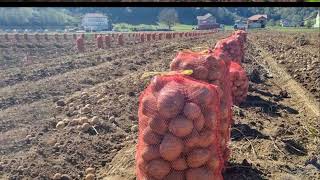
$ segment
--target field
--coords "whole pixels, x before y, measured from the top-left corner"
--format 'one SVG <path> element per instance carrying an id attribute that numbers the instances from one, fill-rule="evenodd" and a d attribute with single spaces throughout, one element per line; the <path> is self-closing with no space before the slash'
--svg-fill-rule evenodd
<path id="1" fill-rule="evenodd" d="M 137 134 L 137 112 L 139 95 L 147 85 L 150 78 L 142 79 L 141 75 L 148 71 L 168 71 L 170 62 L 180 49 L 204 50 L 213 46 L 219 40 L 230 35 L 233 31 L 226 31 L 195 39 L 188 38 L 148 42 L 121 46 L 115 44 L 109 49 L 96 49 L 94 40 L 89 38 L 86 53 L 77 53 L 71 35 L 69 41 L 37 43 L 36 41 L 19 43 L 7 42 L 1 43 L 0 50 L 0 179 L 51 179 L 56 173 L 67 174 L 74 179 L 83 179 L 87 167 L 95 167 L 97 179 L 114 180 L 135 179 L 134 170 L 135 166 L 134 157 Z M 248 35 L 244 65 L 250 80 L 248 99 L 239 106 L 233 106 L 233 117 L 235 124 L 232 129 L 231 159 L 224 175 L 225 179 L 319 179 L 320 145 L 319 119 L 320 87 L 319 32 L 251 31 Z M 81 117 L 90 118 L 97 115 L 101 123 L 84 132 L 73 126 L 60 129 L 55 127 L 58 122 L 67 119 L 71 120 Z M 0 35 L 1 42 L 4 35 Z"/>

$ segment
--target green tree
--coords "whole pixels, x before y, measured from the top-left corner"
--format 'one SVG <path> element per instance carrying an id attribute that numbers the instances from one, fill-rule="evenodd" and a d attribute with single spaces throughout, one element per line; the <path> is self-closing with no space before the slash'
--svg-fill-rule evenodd
<path id="1" fill-rule="evenodd" d="M 168 27 L 171 31 L 171 29 L 177 22 L 178 24 L 178 14 L 174 8 L 165 8 L 167 9 L 163 9 L 160 13 L 158 17 L 160 23 L 162 23 L 168 26 Z"/>

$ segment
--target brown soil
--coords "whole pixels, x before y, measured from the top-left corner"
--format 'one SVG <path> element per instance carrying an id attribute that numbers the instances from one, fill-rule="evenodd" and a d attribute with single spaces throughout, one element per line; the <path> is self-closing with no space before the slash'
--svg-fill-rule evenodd
<path id="1" fill-rule="evenodd" d="M 3 70 L 0 73 L 0 179 L 51 179 L 55 173 L 67 174 L 75 179 L 83 179 L 85 169 L 93 166 L 96 170 L 98 179 L 135 179 L 134 172 L 135 164 L 134 160 L 135 144 L 137 136 L 137 113 L 138 97 L 141 91 L 146 87 L 149 80 L 140 78 L 144 71 L 167 71 L 171 60 L 179 50 L 190 48 L 196 50 L 202 50 L 214 45 L 216 41 L 228 36 L 231 32 L 220 32 L 208 38 L 201 38 L 197 40 L 184 39 L 173 42 L 164 41 L 141 44 L 108 50 L 95 50 L 92 43 L 91 51 L 84 54 L 76 54 L 70 49 L 57 56 L 41 52 L 36 55 L 37 60 L 27 66 L 11 63 L 9 67 L 2 66 Z M 275 179 L 279 177 L 290 179 L 316 179 L 320 176 L 316 157 L 320 158 L 319 150 L 320 126 L 317 117 L 308 104 L 313 102 L 296 95 L 295 86 L 290 84 L 291 88 L 281 89 L 282 78 L 277 78 L 273 68 L 264 64 L 265 56 L 276 60 L 275 52 L 266 48 L 262 41 L 270 36 L 278 38 L 277 42 L 286 43 L 292 35 L 284 33 L 249 33 L 246 57 L 243 64 L 250 78 L 250 86 L 247 101 L 234 109 L 235 124 L 232 131 L 232 141 L 230 145 L 232 151 L 232 155 L 225 173 L 225 179 Z M 64 119 L 74 119 L 80 117 L 92 117 L 97 115 L 102 123 L 91 127 L 86 131 L 79 130 L 76 126 L 68 126 L 62 129 L 56 129 L 56 123 Z M 319 87 L 313 93 L 312 87 L 316 87 L 314 82 L 320 79 L 310 75 L 311 80 L 305 84 L 301 83 L 305 91 L 311 94 L 319 93 Z M 315 52 L 316 46 L 311 39 L 317 36 L 309 34 L 305 38 L 309 41 L 307 57 L 314 61 L 318 61 L 309 54 Z M 307 51 L 304 47 L 295 48 L 295 52 L 303 54 Z M 17 53 L 17 59 L 22 51 L 11 52 L 10 56 Z M 84 113 L 83 108 L 89 104 L 90 109 Z M 287 57 L 283 59 L 292 63 L 294 59 Z M 63 101 L 64 106 L 57 106 L 57 101 Z M 287 90 L 288 97 L 284 95 L 280 90 Z M 277 49 L 279 44 L 271 44 Z"/>

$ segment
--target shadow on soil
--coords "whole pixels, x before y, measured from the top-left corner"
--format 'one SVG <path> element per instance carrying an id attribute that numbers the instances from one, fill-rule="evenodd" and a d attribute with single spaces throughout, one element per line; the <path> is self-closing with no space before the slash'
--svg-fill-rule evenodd
<path id="1" fill-rule="evenodd" d="M 251 108 L 249 107 L 259 108 L 260 112 L 264 113 L 272 117 L 280 117 L 281 115 L 279 111 L 281 111 L 279 110 L 285 111 L 290 114 L 298 114 L 300 113 L 296 110 L 290 107 L 284 105 L 278 104 L 274 102 L 267 100 L 261 98 L 261 97 L 253 95 L 248 95 L 246 101 L 241 104 L 240 107 L 243 108 Z"/>
<path id="2" fill-rule="evenodd" d="M 250 139 L 268 139 L 269 137 L 263 134 L 257 130 L 256 129 L 252 129 L 249 125 L 245 124 L 234 124 L 231 131 L 231 135 L 232 141 L 237 141 L 241 140 L 245 138 Z"/>
<path id="3" fill-rule="evenodd" d="M 263 180 L 266 179 L 262 177 L 263 174 L 264 173 L 259 170 L 253 167 L 252 166 L 252 165 L 248 163 L 246 159 L 245 158 L 241 164 L 230 162 L 226 168 L 225 172 L 223 173 L 224 179 L 225 180 Z"/>

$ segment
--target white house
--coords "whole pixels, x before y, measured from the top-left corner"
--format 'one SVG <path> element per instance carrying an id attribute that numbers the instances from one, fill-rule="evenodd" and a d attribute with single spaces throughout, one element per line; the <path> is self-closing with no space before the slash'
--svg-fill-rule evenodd
<path id="1" fill-rule="evenodd" d="M 109 28 L 109 22 L 108 17 L 105 16 L 105 15 L 97 13 L 86 13 L 82 20 L 82 24 L 81 24 L 83 28 L 87 31 L 97 31 L 108 30 Z"/>
<path id="2" fill-rule="evenodd" d="M 198 24 L 198 28 L 199 30 L 206 29 L 211 29 L 218 28 L 221 26 L 217 23 L 216 22 L 216 18 L 209 13 L 205 14 L 207 15 L 201 16 L 197 16 Z"/>

